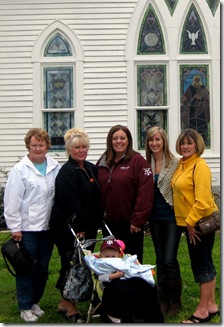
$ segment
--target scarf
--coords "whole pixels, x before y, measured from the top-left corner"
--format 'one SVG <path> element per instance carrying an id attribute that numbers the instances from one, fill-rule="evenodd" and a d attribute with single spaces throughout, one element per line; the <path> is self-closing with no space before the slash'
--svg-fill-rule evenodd
<path id="1" fill-rule="evenodd" d="M 179 163 L 179 160 L 175 157 L 171 160 L 169 165 L 167 168 L 166 165 L 165 157 L 163 154 L 163 158 L 162 165 L 158 180 L 157 185 L 162 195 L 167 203 L 171 206 L 173 206 L 173 198 L 171 184 L 170 182 L 175 171 Z M 151 156 L 151 166 L 153 173 L 153 179 L 155 176 L 155 160 L 153 156 Z"/>

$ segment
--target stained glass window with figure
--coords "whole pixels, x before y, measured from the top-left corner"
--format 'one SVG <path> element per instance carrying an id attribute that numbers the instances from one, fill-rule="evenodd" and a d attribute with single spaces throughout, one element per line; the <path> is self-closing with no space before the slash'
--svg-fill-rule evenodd
<path id="1" fill-rule="evenodd" d="M 209 83 L 209 69 L 208 65 L 180 65 L 180 83 L 181 87 L 180 94 L 181 94 L 180 103 L 181 129 L 192 128 L 198 131 L 202 136 L 205 142 L 206 148 L 210 148 L 211 144 L 210 139 L 210 106 Z"/>

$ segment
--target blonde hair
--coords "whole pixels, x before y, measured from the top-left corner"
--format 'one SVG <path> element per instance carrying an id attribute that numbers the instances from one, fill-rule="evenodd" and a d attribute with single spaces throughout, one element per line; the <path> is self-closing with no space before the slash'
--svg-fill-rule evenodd
<path id="1" fill-rule="evenodd" d="M 67 156 L 69 157 L 72 147 L 82 144 L 87 146 L 88 149 L 90 145 L 88 134 L 83 130 L 78 128 L 73 128 L 65 132 L 64 139 L 65 143 L 66 151 Z"/>
<path id="2" fill-rule="evenodd" d="M 197 149 L 196 152 L 197 152 L 199 156 L 203 153 L 205 148 L 205 144 L 203 138 L 196 130 L 192 129 L 189 128 L 182 131 L 178 137 L 176 143 L 176 152 L 181 155 L 181 149 L 180 147 L 183 142 L 185 138 L 190 142 L 194 141 L 196 145 Z"/>
<path id="3" fill-rule="evenodd" d="M 46 130 L 45 130 L 41 128 L 31 128 L 29 130 L 24 138 L 25 145 L 28 150 L 30 149 L 30 146 L 31 138 L 34 137 L 39 141 L 44 141 L 46 142 L 47 150 L 51 147 L 51 142 L 50 137 Z"/>
<path id="4" fill-rule="evenodd" d="M 164 129 L 158 126 L 154 126 L 150 128 L 149 128 L 146 135 L 145 146 L 146 154 L 146 158 L 149 164 L 151 164 L 151 158 L 153 154 L 153 153 L 150 148 L 148 142 L 149 144 L 149 140 L 158 132 L 161 134 L 163 141 L 163 150 L 165 158 L 166 166 L 167 167 L 169 166 L 170 162 L 173 158 L 174 156 L 169 149 L 169 147 L 167 135 Z"/>

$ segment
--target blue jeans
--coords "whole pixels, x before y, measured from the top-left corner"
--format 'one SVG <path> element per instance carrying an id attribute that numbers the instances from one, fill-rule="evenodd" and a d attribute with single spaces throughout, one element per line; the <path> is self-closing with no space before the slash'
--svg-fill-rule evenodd
<path id="1" fill-rule="evenodd" d="M 212 256 L 212 251 L 214 244 L 215 237 L 215 233 L 211 233 L 206 235 L 199 235 L 201 241 L 197 240 L 195 246 L 192 242 L 191 244 L 189 238 L 187 231 L 186 233 L 187 241 L 189 254 L 191 262 L 191 266 L 192 270 L 195 280 L 195 282 L 199 283 L 203 283 L 208 282 L 213 280 L 216 275 L 216 270 L 213 263 Z"/>
<path id="2" fill-rule="evenodd" d="M 19 310 L 27 310 L 31 309 L 32 305 L 38 303 L 42 297 L 44 292 L 48 277 L 48 267 L 52 252 L 53 248 L 53 243 L 51 239 L 48 231 L 43 231 L 39 232 L 22 232 L 22 237 L 24 245 L 27 250 L 30 254 L 32 256 L 38 260 L 37 264 L 33 268 L 32 272 L 24 276 L 17 275 L 16 280 L 17 297 Z"/>
<path id="3" fill-rule="evenodd" d="M 182 231 L 176 224 L 175 219 L 174 221 L 168 220 L 160 220 L 152 219 L 150 222 L 150 229 L 156 255 L 157 277 L 157 281 L 165 281 L 170 284 L 176 281 L 180 278 L 180 271 L 179 264 L 177 258 L 179 244 Z"/>

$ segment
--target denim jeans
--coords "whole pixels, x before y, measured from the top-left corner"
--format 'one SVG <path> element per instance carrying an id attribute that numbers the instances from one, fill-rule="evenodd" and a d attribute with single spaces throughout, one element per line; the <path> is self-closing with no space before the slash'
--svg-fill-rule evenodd
<path id="1" fill-rule="evenodd" d="M 150 229 L 156 255 L 157 277 L 157 281 L 165 281 L 170 284 L 176 281 L 180 278 L 180 271 L 179 264 L 177 258 L 178 248 L 182 231 L 182 229 L 177 226 L 175 220 L 171 221 L 172 220 L 160 220 L 152 219 L 150 222 Z"/>
<path id="2" fill-rule="evenodd" d="M 31 309 L 32 305 L 38 303 L 42 297 L 44 292 L 48 277 L 48 267 L 53 248 L 53 243 L 51 239 L 48 231 L 43 231 L 39 232 L 22 232 L 24 245 L 30 254 L 32 256 L 38 260 L 37 264 L 33 268 L 32 272 L 24 276 L 17 276 L 16 281 L 17 297 L 19 310 L 27 310 Z"/>

